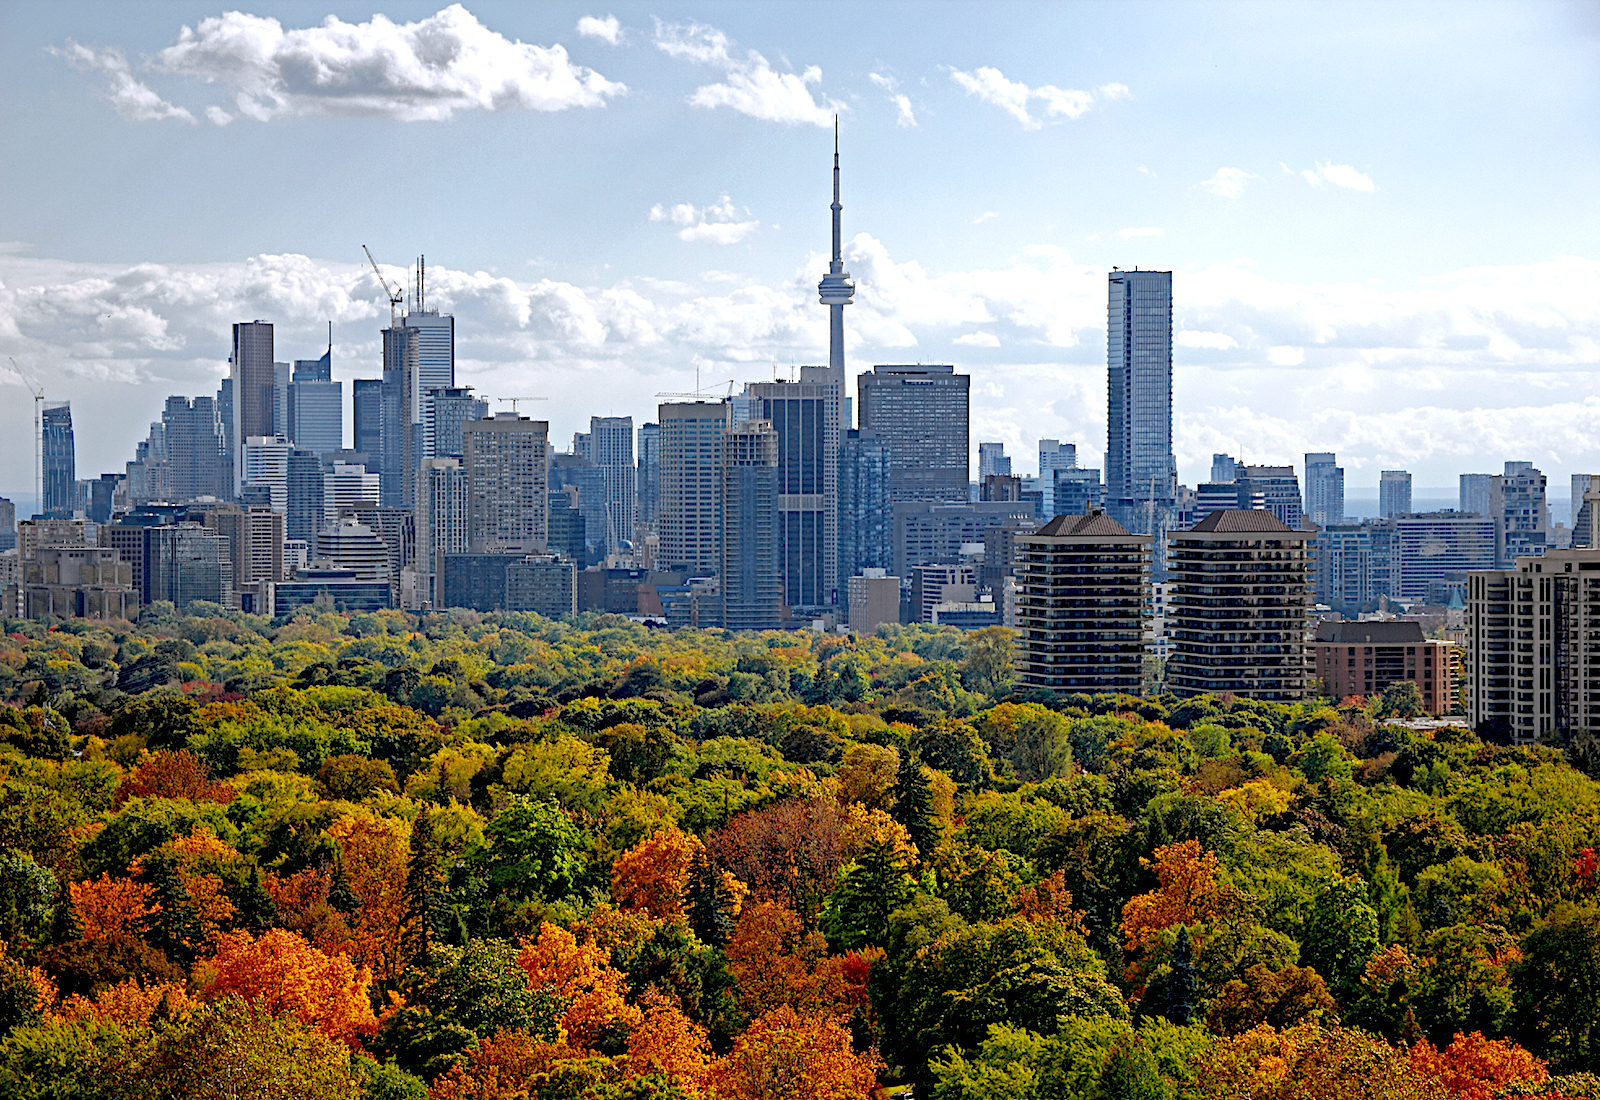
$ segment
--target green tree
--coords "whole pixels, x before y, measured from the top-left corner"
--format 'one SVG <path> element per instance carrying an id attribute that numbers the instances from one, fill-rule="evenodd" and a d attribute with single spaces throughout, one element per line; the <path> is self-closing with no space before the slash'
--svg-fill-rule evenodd
<path id="1" fill-rule="evenodd" d="M 292 1016 L 274 1016 L 268 1009 L 236 998 L 226 998 L 207 1006 L 185 1023 L 159 1033 L 153 1056 L 136 1071 L 138 1088 L 131 1091 L 178 1100 L 274 1100 L 290 1096 L 298 1100 L 359 1100 L 359 1084 L 350 1072 L 348 1049 L 304 1025 Z"/>
<path id="2" fill-rule="evenodd" d="M 841 869 L 821 913 L 819 925 L 831 948 L 840 951 L 882 945 L 890 914 L 910 900 L 916 889 L 903 855 L 885 843 L 870 848 L 855 862 Z"/>
<path id="3" fill-rule="evenodd" d="M 933 807 L 932 789 L 918 754 L 909 749 L 900 756 L 894 791 L 894 800 L 891 817 L 905 827 L 923 860 L 928 862 L 938 844 L 940 829 Z"/>
<path id="4" fill-rule="evenodd" d="M 1515 1023 L 1519 1041 L 1541 1055 L 1558 1061 L 1564 1069 L 1594 1072 L 1600 1068 L 1600 909 L 1562 904 L 1528 934 L 1523 945 L 1524 956 L 1512 974 L 1515 997 Z"/>
<path id="5" fill-rule="evenodd" d="M 1007 693 L 1013 682 L 1013 653 L 1015 633 L 1006 627 L 994 626 L 972 632 L 966 639 L 967 654 L 961 665 L 962 684 L 968 690 L 998 696 Z"/>
<path id="6" fill-rule="evenodd" d="M 1427 713 L 1421 693 L 1414 681 L 1400 679 L 1386 686 L 1377 705 L 1374 716 L 1378 718 L 1392 718 L 1407 719 L 1421 717 Z"/>
<path id="7" fill-rule="evenodd" d="M 1169 961 L 1169 970 L 1163 983 L 1161 1005 L 1158 1012 L 1174 1024 L 1184 1026 L 1192 1022 L 1199 985 L 1188 928 L 1184 927 L 1179 930 Z"/>
<path id="8" fill-rule="evenodd" d="M 401 924 L 401 956 L 407 967 L 426 969 L 431 965 L 434 950 L 440 938 L 440 925 L 448 908 L 442 846 L 436 838 L 430 814 L 423 807 L 413 823 L 408 849 L 407 874 L 403 895 L 405 904 Z"/>
<path id="9" fill-rule="evenodd" d="M 0 938 L 12 954 L 21 954 L 45 935 L 49 928 L 58 892 L 57 878 L 48 870 L 40 866 L 26 853 L 10 849 L 0 849 Z"/>
<path id="10" fill-rule="evenodd" d="M 582 857 L 588 839 L 570 815 L 551 802 L 533 800 L 523 796 L 512 796 L 484 829 L 488 845 L 480 855 L 490 887 L 520 898 L 559 899 L 575 891 L 584 869 Z"/>
<path id="11" fill-rule="evenodd" d="M 145 860 L 140 878 L 143 883 L 151 888 L 150 911 L 140 922 L 140 930 L 149 944 L 186 968 L 191 967 L 205 948 L 206 941 L 198 909 L 184 883 L 172 857 L 156 856 Z"/>
<path id="12" fill-rule="evenodd" d="M 720 872 L 702 849 L 696 853 L 686 891 L 686 908 L 691 927 L 701 941 L 719 949 L 725 948 L 733 936 L 734 923 L 731 915 L 734 899 Z"/>
<path id="13" fill-rule="evenodd" d="M 1340 998 L 1355 996 L 1359 992 L 1358 983 L 1366 964 L 1379 945 L 1379 926 L 1377 913 L 1368 902 L 1366 885 L 1360 879 L 1346 878 L 1330 885 L 1318 896 L 1308 916 L 1302 942 L 1302 959 L 1322 975 Z"/>

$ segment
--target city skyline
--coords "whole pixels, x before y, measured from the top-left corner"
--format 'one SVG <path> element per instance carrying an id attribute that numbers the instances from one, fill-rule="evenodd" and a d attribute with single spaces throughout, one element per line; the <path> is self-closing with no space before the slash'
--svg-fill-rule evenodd
<path id="1" fill-rule="evenodd" d="M 284 161 L 347 140 L 355 150 L 418 133 L 447 150 L 464 141 L 564 143 L 594 172 L 602 145 L 619 185 L 609 210 L 589 199 L 542 220 L 509 196 L 491 207 L 516 211 L 514 233 L 490 235 L 461 210 L 482 196 L 431 162 L 414 171 L 418 194 L 475 200 L 429 205 L 429 217 L 393 216 L 379 173 L 352 183 L 353 165 L 294 176 L 288 196 L 329 196 L 326 209 L 291 218 L 249 180 L 211 206 L 221 232 L 174 224 L 154 242 L 151 218 L 125 218 L 112 229 L 78 182 L 45 201 L 38 181 L 71 175 L 72 151 L 44 157 L 30 177 L 6 176 L 16 241 L 0 254 L 0 343 L 58 399 L 73 400 L 81 476 L 119 469 L 171 394 L 213 394 L 225 367 L 228 325 L 258 317 L 277 326 L 279 360 L 319 355 L 332 320 L 336 381 L 378 374 L 383 300 L 358 245 L 372 242 L 391 282 L 407 282 L 400 260 L 429 252 L 430 301 L 458 317 L 460 382 L 491 398 L 542 394 L 555 440 L 604 413 L 650 420 L 655 391 L 771 377 L 772 365 L 826 362 L 828 325 L 811 294 L 826 263 L 816 201 L 834 108 L 840 108 L 851 208 L 841 254 L 858 287 L 846 336 L 851 374 L 883 362 L 947 362 L 973 378 L 971 446 L 1001 440 L 1026 474 L 1039 438 L 1076 442 L 1084 467 L 1102 466 L 1104 281 L 1111 266 L 1174 270 L 1174 443 L 1181 482 L 1196 485 L 1215 451 L 1255 464 L 1297 464 L 1307 450 L 1338 453 L 1352 501 L 1374 496 L 1380 469 L 1411 470 L 1419 493 L 1524 457 L 1555 479 L 1599 465 L 1588 385 L 1600 332 L 1594 215 L 1563 185 L 1538 213 L 1510 208 L 1499 167 L 1469 185 L 1460 172 L 1468 144 L 1440 97 L 1467 74 L 1446 46 L 1475 57 L 1494 41 L 1508 73 L 1542 71 L 1542 84 L 1506 96 L 1542 96 L 1569 118 L 1595 99 L 1595 83 L 1552 32 L 1594 38 L 1574 7 L 1486 8 L 1418 37 L 1434 8 L 1362 9 L 1376 24 L 1329 12 L 1245 28 L 1242 8 L 1223 20 L 1240 58 L 1337 26 L 1329 55 L 1379 70 L 1381 31 L 1407 29 L 1421 69 L 1443 83 L 1412 103 L 1413 125 L 1440 123 L 1423 150 L 1407 152 L 1398 129 L 1333 96 L 1306 91 L 1308 134 L 1256 114 L 1158 157 L 1148 137 L 1181 118 L 1178 96 L 1237 96 L 1254 77 L 1207 78 L 1176 58 L 1185 10 L 1127 9 L 1148 41 L 1137 61 L 1101 8 L 1049 14 L 1048 27 L 1084 48 L 1059 61 L 992 29 L 961 43 L 932 31 L 889 54 L 883 26 L 870 19 L 849 47 L 824 45 L 783 6 L 768 15 L 618 7 L 614 33 L 604 13 L 552 6 L 533 15 L 490 4 L 455 10 L 454 33 L 566 47 L 568 64 L 629 89 L 563 110 L 455 110 L 451 120 L 405 121 L 392 104 L 290 103 L 267 121 L 204 122 L 203 100 L 245 93 L 153 60 L 203 15 L 157 7 L 87 23 L 80 12 L 8 14 L 18 104 L 116 152 L 135 181 L 189 188 L 176 163 L 244 139 Z M 1063 175 L 1071 193 L 1050 202 L 1037 178 L 978 182 L 965 161 L 930 186 L 908 170 L 957 145 L 1000 167 L 1061 170 L 1077 157 L 1101 158 L 1105 178 Z M 126 52 L 129 80 L 195 117 L 133 122 L 100 97 L 110 47 Z M 0 447 L 0 491 L 28 497 L 27 398 L 6 371 L 7 419 Z M 613 146 L 648 120 L 672 126 L 699 160 Z M 1581 127 L 1560 155 L 1540 160 L 1545 181 L 1575 180 L 1595 157 Z M 1499 201 L 1503 222 L 1445 242 L 1447 223 Z M 732 91 L 772 85 L 799 114 L 783 117 Z M 315 33 L 317 18 L 257 5 L 291 35 Z M 361 204 L 392 216 L 361 214 L 335 233 L 325 216 Z M 1475 122 L 1507 138 L 1510 99 Z M 400 27 L 436 18 L 433 5 L 391 9 Z M 560 195 L 577 167 L 557 165 L 550 178 Z M 1003 8 L 994 29 L 1016 29 L 1020 9 Z M 370 16 L 341 10 L 358 40 Z M 526 154 L 506 151 L 495 184 Z"/>

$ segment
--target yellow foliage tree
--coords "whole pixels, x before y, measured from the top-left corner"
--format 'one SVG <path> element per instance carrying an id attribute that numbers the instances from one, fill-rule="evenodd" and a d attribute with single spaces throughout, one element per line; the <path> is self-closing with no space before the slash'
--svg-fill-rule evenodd
<path id="1" fill-rule="evenodd" d="M 568 1003 L 561 1025 L 574 1046 L 589 1047 L 603 1031 L 615 1026 L 631 1029 L 641 1021 L 640 1011 L 624 999 L 626 976 L 611 966 L 605 952 L 591 941 L 580 943 L 572 932 L 547 922 L 542 924 L 537 939 L 523 941 L 517 962 L 527 975 L 531 989 L 549 991 Z"/>
<path id="2" fill-rule="evenodd" d="M 628 1073 L 630 1077 L 664 1073 L 691 1096 L 700 1096 L 710 1073 L 710 1045 L 706 1030 L 687 1018 L 675 1003 L 651 988 L 640 997 L 644 1019 L 629 1032 L 627 1052 Z"/>
<path id="3" fill-rule="evenodd" d="M 214 998 L 234 994 L 262 1004 L 275 1014 L 290 1013 L 322 1033 L 356 1048 L 360 1038 L 375 1033 L 377 1025 L 368 994 L 373 978 L 369 969 L 358 970 L 347 956 L 322 952 L 291 931 L 270 928 L 257 939 L 242 931 L 220 936 L 211 967 L 216 971 L 207 994 Z"/>
<path id="4" fill-rule="evenodd" d="M 541 1042 L 521 1031 L 503 1030 L 482 1041 L 466 1053 L 467 1057 L 435 1081 L 429 1092 L 430 1100 L 526 1100 L 531 1096 L 547 1095 L 539 1086 L 546 1083 L 562 1062 L 583 1057 L 585 1053 L 562 1043 Z"/>
<path id="5" fill-rule="evenodd" d="M 98 941 L 127 935 L 150 910 L 151 888 L 130 878 L 104 875 L 97 879 L 69 883 L 69 890 L 85 941 Z"/>
<path id="6" fill-rule="evenodd" d="M 1218 864 L 1215 855 L 1205 851 L 1196 839 L 1156 848 L 1153 864 L 1160 886 L 1156 890 L 1130 899 L 1122 909 L 1122 927 L 1127 951 L 1137 950 L 1164 929 L 1177 925 L 1192 925 L 1211 915 L 1212 896 L 1216 889 Z M 1146 866 L 1151 866 L 1153 861 L 1141 859 Z"/>
<path id="7" fill-rule="evenodd" d="M 405 910 L 404 886 L 406 879 L 410 827 L 405 821 L 371 815 L 341 817 L 326 829 L 329 836 L 339 845 L 345 878 L 360 903 L 359 918 L 345 943 L 332 945 L 386 980 L 394 978 L 401 964 L 400 927 Z"/>
<path id="8" fill-rule="evenodd" d="M 1259 778 L 1248 781 L 1240 786 L 1227 789 L 1217 794 L 1216 798 L 1234 807 L 1245 817 L 1252 821 L 1286 811 L 1292 802 L 1290 794 L 1265 779 Z"/>
<path id="9" fill-rule="evenodd" d="M 760 1015 L 736 1041 L 732 1051 L 714 1064 L 710 1079 L 718 1097 L 728 1100 L 859 1100 L 873 1090 L 881 1063 L 875 1053 L 855 1054 L 847 1028 L 827 1018 L 804 1017 L 786 1005 Z"/>
<path id="10" fill-rule="evenodd" d="M 183 984 L 173 982 L 144 985 L 139 979 L 130 978 L 104 989 L 92 999 L 76 993 L 63 1001 L 57 1014 L 65 1021 L 91 1021 L 138 1027 L 145 1026 L 165 999 L 169 1013 L 184 1013 L 199 1005 L 189 996 Z"/>
<path id="11" fill-rule="evenodd" d="M 685 894 L 694 860 L 705 851 L 701 841 L 670 825 L 625 851 L 613 863 L 611 881 L 613 899 L 624 909 L 642 910 L 658 918 L 680 917 L 684 913 Z"/>

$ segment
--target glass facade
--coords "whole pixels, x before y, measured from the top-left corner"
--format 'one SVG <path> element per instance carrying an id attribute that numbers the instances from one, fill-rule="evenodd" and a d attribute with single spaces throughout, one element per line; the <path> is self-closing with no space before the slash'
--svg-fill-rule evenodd
<path id="1" fill-rule="evenodd" d="M 1113 272 L 1109 276 L 1107 337 L 1108 341 L 1108 437 L 1106 457 L 1106 495 L 1110 512 L 1131 533 L 1151 534 L 1164 527 L 1175 503 L 1177 477 L 1172 445 L 1172 272 Z"/>

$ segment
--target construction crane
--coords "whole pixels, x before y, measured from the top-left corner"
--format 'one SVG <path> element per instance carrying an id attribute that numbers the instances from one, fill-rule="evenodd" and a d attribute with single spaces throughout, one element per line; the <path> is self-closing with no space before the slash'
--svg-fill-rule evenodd
<path id="1" fill-rule="evenodd" d="M 655 397 L 676 400 L 691 400 L 696 401 L 719 396 L 712 390 L 725 385 L 729 388 L 726 397 L 731 398 L 733 386 L 737 384 L 735 379 L 711 384 L 711 388 L 682 393 L 664 392 L 657 393 Z"/>
<path id="2" fill-rule="evenodd" d="M 37 514 L 43 514 L 41 457 L 42 445 L 41 408 L 44 399 L 44 393 L 41 385 L 25 374 L 13 357 L 8 357 L 14 371 L 32 395 L 34 404 L 33 424 L 34 436 L 35 508 Z"/>
<path id="3" fill-rule="evenodd" d="M 524 396 L 522 397 L 505 397 L 494 399 L 503 403 L 509 403 L 512 408 L 513 415 L 517 415 L 517 406 L 519 402 L 526 401 L 544 401 L 549 399 L 545 397 L 532 397 Z"/>
<path id="4" fill-rule="evenodd" d="M 385 293 L 389 300 L 391 311 L 391 328 L 395 328 L 397 324 L 397 318 L 396 309 L 400 302 L 404 300 L 404 289 L 397 287 L 392 289 L 381 272 L 369 248 L 364 245 L 362 246 Z"/>

